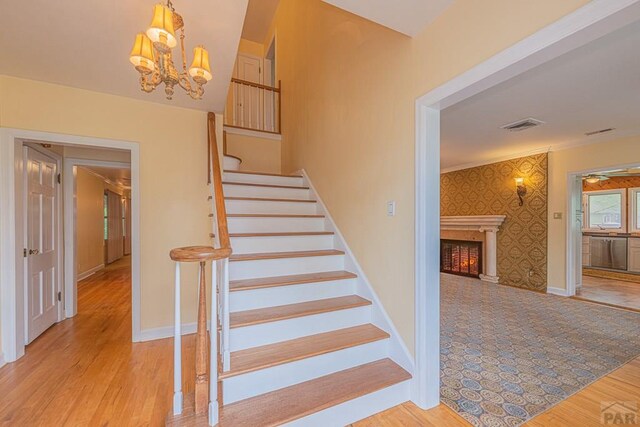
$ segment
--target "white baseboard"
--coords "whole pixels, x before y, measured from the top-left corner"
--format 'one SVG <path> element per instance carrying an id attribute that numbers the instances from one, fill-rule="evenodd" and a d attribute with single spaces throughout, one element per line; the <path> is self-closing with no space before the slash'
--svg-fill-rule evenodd
<path id="1" fill-rule="evenodd" d="M 569 296 L 567 290 L 562 288 L 551 287 L 547 287 L 547 293 L 550 294 L 567 297 Z"/>
<path id="2" fill-rule="evenodd" d="M 139 337 L 139 342 L 143 342 L 161 339 L 169 338 L 174 336 L 174 326 L 164 326 L 166 327 L 153 328 L 141 330 Z M 182 335 L 187 335 L 192 334 L 196 332 L 196 323 L 186 323 L 181 325 L 181 329 Z"/>
<path id="3" fill-rule="evenodd" d="M 89 277 L 99 271 L 105 268 L 105 264 L 101 264 L 99 265 L 94 267 L 84 272 L 78 274 L 77 279 L 77 281 L 80 281 Z"/>

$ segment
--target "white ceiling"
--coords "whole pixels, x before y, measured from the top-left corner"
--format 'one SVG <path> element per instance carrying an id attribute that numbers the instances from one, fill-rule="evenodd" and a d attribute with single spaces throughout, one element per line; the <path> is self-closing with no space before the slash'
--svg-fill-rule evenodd
<path id="1" fill-rule="evenodd" d="M 242 32 L 242 38 L 259 43 L 263 44 L 280 0 L 249 0 L 246 16 Z"/>
<path id="2" fill-rule="evenodd" d="M 199 101 L 192 100 L 178 87 L 172 101 L 166 101 L 162 84 L 153 94 L 142 93 L 139 86 L 139 76 L 128 59 L 136 33 L 146 30 L 151 20 L 152 9 L 157 0 L 116 1 L 102 0 L 63 1 L 37 0 L 22 1 L 0 0 L 0 74 L 10 75 L 184 107 L 219 112 L 223 110 L 246 10 L 247 0 L 174 0 L 174 5 L 185 21 L 185 43 L 188 63 L 192 58 L 193 47 L 201 43 L 209 50 L 213 79 L 206 85 L 204 98 Z M 180 68 L 180 48 L 174 48 L 174 61 Z"/>
<path id="3" fill-rule="evenodd" d="M 445 10 L 449 5 L 453 3 L 453 0 L 395 0 L 391 1 L 387 0 L 322 0 L 328 3 L 369 20 L 404 34 L 412 37 L 416 35 Z"/>
<path id="4" fill-rule="evenodd" d="M 103 178 L 111 182 L 111 183 L 125 187 L 131 187 L 131 172 L 129 168 L 114 168 L 95 166 L 82 166 L 80 167 L 86 169 Z"/>
<path id="5" fill-rule="evenodd" d="M 442 139 L 441 166 L 443 170 L 486 163 L 519 154 L 569 145 L 608 140 L 621 137 L 640 134 L 640 24 L 633 24 L 624 28 L 448 108 L 442 112 Z M 503 130 L 499 126 L 530 117 L 547 122 L 542 126 L 514 133 Z M 615 128 L 614 132 L 588 137 L 584 133 L 607 128 Z"/>

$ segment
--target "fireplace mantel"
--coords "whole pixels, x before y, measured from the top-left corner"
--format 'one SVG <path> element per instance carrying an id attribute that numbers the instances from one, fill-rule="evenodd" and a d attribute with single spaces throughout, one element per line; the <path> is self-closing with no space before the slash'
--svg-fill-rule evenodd
<path id="1" fill-rule="evenodd" d="M 485 253 L 486 269 L 485 274 L 480 275 L 480 279 L 487 282 L 498 283 L 500 278 L 497 275 L 497 234 L 507 215 L 479 215 L 477 216 L 442 216 L 440 222 L 441 226 L 441 230 L 456 230 L 477 231 L 485 234 Z"/>

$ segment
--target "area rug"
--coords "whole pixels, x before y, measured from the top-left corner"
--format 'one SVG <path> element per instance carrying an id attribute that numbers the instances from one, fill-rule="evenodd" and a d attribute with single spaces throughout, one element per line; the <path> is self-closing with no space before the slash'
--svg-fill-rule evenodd
<path id="1" fill-rule="evenodd" d="M 640 314 L 585 302 L 497 285 L 483 283 L 478 280 L 443 274 L 441 281 L 441 400 L 475 426 L 517 426 L 552 406 L 632 359 L 640 354 Z"/>

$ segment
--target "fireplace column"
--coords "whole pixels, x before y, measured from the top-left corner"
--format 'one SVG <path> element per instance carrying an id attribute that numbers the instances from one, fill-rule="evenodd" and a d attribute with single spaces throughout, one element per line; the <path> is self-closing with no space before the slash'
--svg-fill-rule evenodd
<path id="1" fill-rule="evenodd" d="M 485 274 L 480 274 L 480 280 L 493 283 L 498 283 L 499 279 L 497 275 L 497 233 L 499 229 L 498 227 L 483 227 L 478 231 L 485 232 L 485 241 L 486 249 L 484 253 L 485 261 Z"/>

